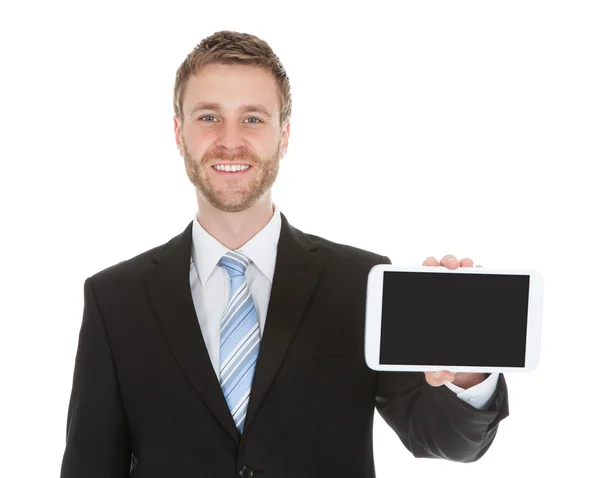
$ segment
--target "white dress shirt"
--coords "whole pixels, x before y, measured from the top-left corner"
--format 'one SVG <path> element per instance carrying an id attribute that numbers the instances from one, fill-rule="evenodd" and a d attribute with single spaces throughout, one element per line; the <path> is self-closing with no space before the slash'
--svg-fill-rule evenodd
<path id="1" fill-rule="evenodd" d="M 230 250 L 204 230 L 198 221 L 196 212 L 193 219 L 192 246 L 190 261 L 190 282 L 192 298 L 202 333 L 216 376 L 219 377 L 220 361 L 220 333 L 221 319 L 229 297 L 230 278 L 224 267 L 219 264 L 221 257 Z M 262 337 L 272 285 L 281 226 L 281 216 L 276 204 L 273 217 L 265 227 L 239 249 L 250 258 L 251 262 L 246 270 L 246 277 L 258 314 L 260 337 Z M 495 390 L 499 374 L 494 372 L 482 383 L 465 390 L 451 383 L 445 385 L 460 398 L 476 408 L 481 409 L 486 407 Z"/>

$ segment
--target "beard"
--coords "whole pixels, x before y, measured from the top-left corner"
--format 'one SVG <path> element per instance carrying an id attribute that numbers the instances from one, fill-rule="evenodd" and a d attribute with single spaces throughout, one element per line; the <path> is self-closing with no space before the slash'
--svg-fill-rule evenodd
<path id="1" fill-rule="evenodd" d="M 250 208 L 269 191 L 277 178 L 279 167 L 279 157 L 282 145 L 281 137 L 274 153 L 268 157 L 262 158 L 245 148 L 232 153 L 222 152 L 218 153 L 213 150 L 208 151 L 198 159 L 192 158 L 182 135 L 181 140 L 186 171 L 190 181 L 207 202 L 217 209 L 224 212 L 240 212 Z M 249 164 L 254 173 L 254 177 L 246 187 L 246 180 L 241 179 L 224 177 L 225 186 L 218 188 L 210 181 L 209 174 L 210 163 L 218 160 L 226 163 Z"/>

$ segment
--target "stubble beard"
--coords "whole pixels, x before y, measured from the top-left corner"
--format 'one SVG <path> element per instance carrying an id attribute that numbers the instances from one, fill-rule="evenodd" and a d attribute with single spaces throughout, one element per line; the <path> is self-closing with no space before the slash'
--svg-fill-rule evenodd
<path id="1" fill-rule="evenodd" d="M 182 147 L 186 172 L 190 181 L 206 201 L 218 210 L 225 212 L 240 212 L 250 208 L 269 191 L 277 178 L 279 167 L 279 156 L 282 144 L 281 137 L 275 151 L 270 157 L 263 159 L 246 149 L 241 150 L 229 155 L 225 153 L 215 154 L 209 151 L 198 160 L 192 157 L 182 136 Z M 208 178 L 208 172 L 209 164 L 217 160 L 226 162 L 250 164 L 254 170 L 254 177 L 248 186 L 243 186 L 237 178 L 226 179 L 227 186 L 221 190 L 217 190 Z"/>

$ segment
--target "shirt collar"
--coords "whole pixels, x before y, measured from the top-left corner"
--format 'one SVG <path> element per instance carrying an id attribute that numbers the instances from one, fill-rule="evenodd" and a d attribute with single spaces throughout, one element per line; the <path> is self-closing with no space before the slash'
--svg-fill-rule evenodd
<path id="1" fill-rule="evenodd" d="M 267 225 L 239 249 L 250 258 L 258 268 L 272 284 L 281 226 L 281 216 L 279 208 L 275 205 L 274 213 Z M 192 257 L 202 285 L 206 283 L 221 258 L 229 249 L 208 233 L 197 221 L 197 211 L 193 219 L 192 242 Z"/>

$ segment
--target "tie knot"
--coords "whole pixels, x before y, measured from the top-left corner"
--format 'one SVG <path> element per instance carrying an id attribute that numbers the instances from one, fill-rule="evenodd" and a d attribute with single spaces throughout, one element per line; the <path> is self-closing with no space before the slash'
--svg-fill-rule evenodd
<path id="1" fill-rule="evenodd" d="M 238 250 L 234 251 L 230 251 L 223 255 L 219 262 L 225 267 L 230 277 L 231 278 L 245 275 L 247 267 L 251 261 L 245 254 Z"/>

